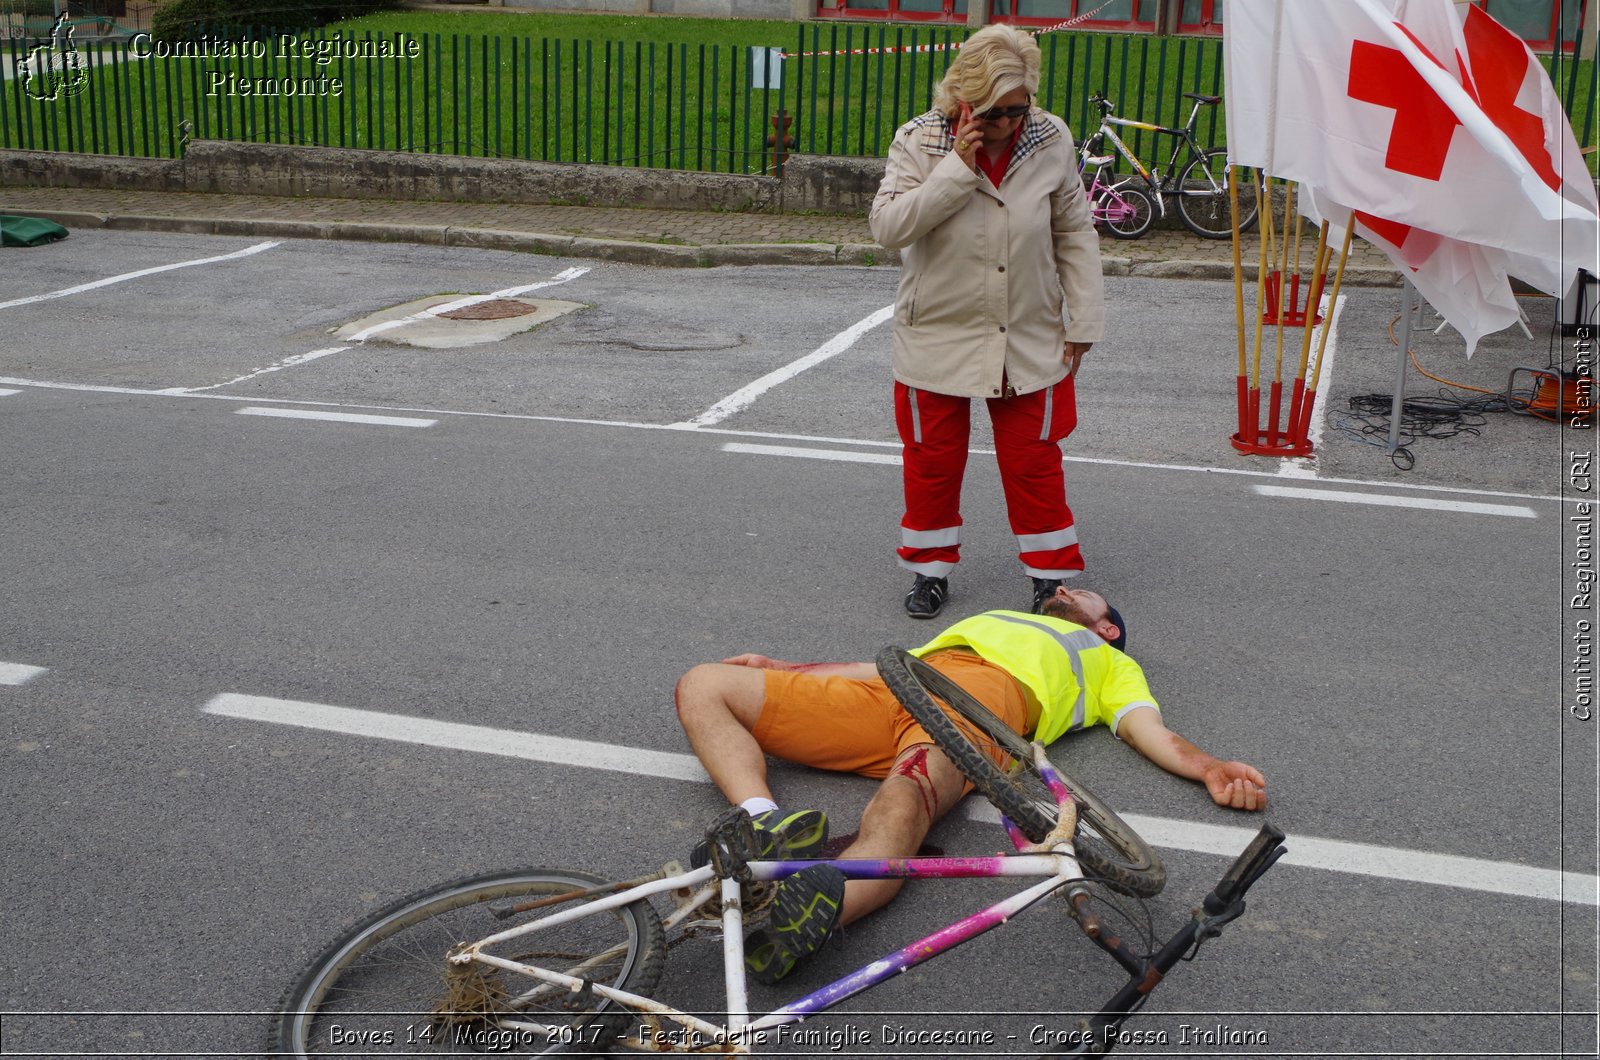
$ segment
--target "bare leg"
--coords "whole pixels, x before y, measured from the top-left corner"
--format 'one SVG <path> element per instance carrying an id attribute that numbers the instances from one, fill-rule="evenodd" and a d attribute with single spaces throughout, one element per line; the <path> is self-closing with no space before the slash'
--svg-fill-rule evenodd
<path id="1" fill-rule="evenodd" d="M 965 779 L 945 755 L 932 745 L 918 745 L 902 753 L 864 812 L 857 840 L 838 856 L 842 858 L 897 858 L 914 856 L 934 823 L 959 802 L 965 790 Z M 856 880 L 847 882 L 840 923 L 850 923 L 885 905 L 897 894 L 905 881 L 895 880 Z"/>
<path id="2" fill-rule="evenodd" d="M 677 715 L 695 753 L 725 797 L 735 806 L 753 797 L 773 798 L 768 784 L 765 755 L 751 733 L 759 717 L 765 700 L 765 671 L 743 666 L 712 663 L 695 666 L 679 680 L 676 691 Z"/>

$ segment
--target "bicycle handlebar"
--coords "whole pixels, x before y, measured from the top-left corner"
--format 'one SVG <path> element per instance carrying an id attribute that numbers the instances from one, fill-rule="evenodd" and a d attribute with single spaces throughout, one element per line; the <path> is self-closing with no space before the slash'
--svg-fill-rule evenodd
<path id="1" fill-rule="evenodd" d="M 1107 939 L 1102 932 L 1085 930 L 1096 943 L 1119 961 L 1131 976 L 1098 1013 L 1079 1023 L 1080 1036 L 1077 1048 L 1068 1051 L 1067 1055 L 1103 1056 L 1115 1046 L 1117 1027 L 1145 1002 L 1148 994 L 1179 961 L 1189 959 L 1203 942 L 1221 934 L 1222 927 L 1244 913 L 1244 894 L 1284 853 L 1285 833 L 1266 822 L 1243 852 L 1235 860 L 1192 918 L 1150 958 L 1138 959 L 1128 952 L 1120 939 Z"/>
<path id="2" fill-rule="evenodd" d="M 1286 837 L 1284 833 L 1270 823 L 1265 823 L 1252 841 L 1229 868 L 1212 892 L 1204 900 L 1205 911 L 1214 916 L 1222 913 L 1241 899 L 1252 884 L 1257 880 L 1286 852 L 1282 845 Z"/>

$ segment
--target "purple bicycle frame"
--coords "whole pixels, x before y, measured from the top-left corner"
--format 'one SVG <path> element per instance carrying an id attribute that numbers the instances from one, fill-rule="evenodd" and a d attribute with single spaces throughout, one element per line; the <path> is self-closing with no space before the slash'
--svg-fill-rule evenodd
<path id="1" fill-rule="evenodd" d="M 829 864 L 851 879 L 964 878 L 1046 876 L 1040 883 L 916 941 L 742 1027 L 744 1033 L 774 1028 L 813 1016 L 1000 925 L 1071 880 L 1083 878 L 1074 857 L 1064 853 L 1038 853 L 1015 856 L 992 856 L 751 862 L 749 867 L 755 880 L 778 880 L 814 864 Z M 1035 761 L 1041 776 L 1063 809 L 1072 802 L 1071 794 L 1047 759 L 1036 749 Z M 1014 845 L 1021 851 L 1028 848 L 1028 840 L 1009 819 L 1002 817 Z"/>

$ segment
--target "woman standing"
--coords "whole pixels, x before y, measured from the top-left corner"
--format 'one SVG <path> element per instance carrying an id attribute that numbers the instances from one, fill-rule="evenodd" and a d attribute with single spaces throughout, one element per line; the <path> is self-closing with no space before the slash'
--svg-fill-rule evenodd
<path id="1" fill-rule="evenodd" d="M 1074 374 L 1084 353 L 1103 334 L 1103 286 L 1099 249 L 1068 128 L 1060 119 L 1031 105 L 1039 84 L 1040 50 L 1030 35 L 1008 26 L 990 26 L 969 37 L 934 93 L 933 109 L 900 127 L 890 147 L 885 175 L 869 215 L 873 236 L 884 247 L 902 248 L 903 271 L 896 300 L 893 335 L 896 421 L 903 444 L 905 505 L 898 561 L 916 574 L 905 604 L 908 615 L 929 619 L 940 612 L 948 596 L 948 575 L 959 559 L 960 493 L 967 452 L 971 398 L 987 399 L 1009 518 L 1026 574 L 1034 579 L 1033 610 L 1084 567 L 1067 498 L 1059 444 L 1076 425 Z"/>

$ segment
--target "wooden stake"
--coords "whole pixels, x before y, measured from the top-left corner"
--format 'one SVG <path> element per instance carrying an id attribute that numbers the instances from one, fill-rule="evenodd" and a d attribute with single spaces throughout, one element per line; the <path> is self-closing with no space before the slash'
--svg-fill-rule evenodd
<path id="1" fill-rule="evenodd" d="M 1237 358 L 1237 395 L 1239 439 L 1243 441 L 1253 441 L 1253 437 L 1246 438 L 1247 429 L 1248 385 L 1246 377 L 1247 369 L 1247 357 L 1243 295 L 1241 235 L 1239 223 L 1238 167 L 1229 166 L 1229 190 L 1232 219 L 1232 255 L 1236 316 Z"/>
<path id="2" fill-rule="evenodd" d="M 1354 210 L 1346 222 L 1332 293 L 1330 297 L 1330 310 L 1325 318 L 1312 375 L 1305 392 L 1303 407 L 1300 417 L 1301 441 L 1308 437 L 1311 414 L 1313 410 L 1322 366 L 1324 353 L 1342 283 L 1342 279 L 1353 235 L 1354 223 Z"/>
<path id="3" fill-rule="evenodd" d="M 1301 411 L 1312 336 L 1315 327 L 1316 313 L 1320 300 L 1323 276 L 1327 266 L 1329 221 L 1323 219 L 1314 255 L 1313 271 L 1306 300 L 1300 365 L 1296 375 L 1290 401 L 1289 439 L 1292 444 L 1301 438 Z"/>
<path id="4" fill-rule="evenodd" d="M 1288 253 L 1290 238 L 1290 227 L 1294 220 L 1293 207 L 1296 184 L 1289 181 L 1286 190 L 1284 224 L 1281 236 L 1282 242 L 1279 263 L 1278 298 L 1276 328 L 1276 354 L 1274 378 L 1269 393 L 1269 403 L 1267 436 L 1269 445 L 1276 445 L 1280 440 L 1280 417 L 1284 340 L 1284 323 L 1287 310 L 1286 299 L 1288 280 Z"/>

